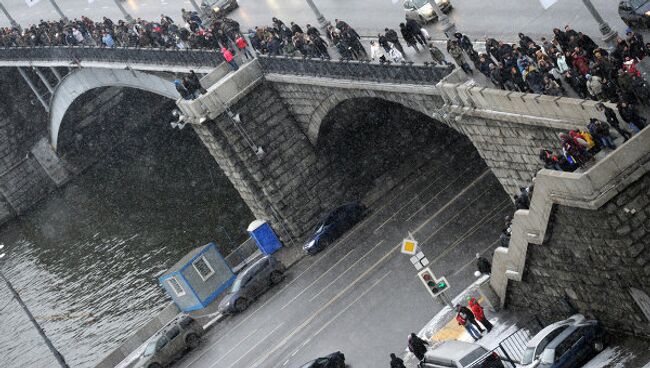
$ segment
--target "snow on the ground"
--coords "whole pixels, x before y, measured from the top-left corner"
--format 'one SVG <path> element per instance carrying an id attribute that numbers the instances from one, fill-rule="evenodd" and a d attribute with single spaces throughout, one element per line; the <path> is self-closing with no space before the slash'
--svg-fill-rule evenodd
<path id="1" fill-rule="evenodd" d="M 500 321 L 500 318 L 496 317 L 494 318 L 490 318 L 490 322 L 493 324 L 494 328 L 486 335 L 481 339 L 478 342 L 486 348 L 486 349 L 491 350 L 497 347 L 499 343 L 519 329 L 520 328 L 510 321 Z"/>
<path id="2" fill-rule="evenodd" d="M 625 368 L 628 361 L 634 358 L 634 354 L 622 348 L 618 347 L 608 347 L 586 364 L 582 368 Z M 650 363 L 643 367 L 646 368 L 650 368 Z"/>

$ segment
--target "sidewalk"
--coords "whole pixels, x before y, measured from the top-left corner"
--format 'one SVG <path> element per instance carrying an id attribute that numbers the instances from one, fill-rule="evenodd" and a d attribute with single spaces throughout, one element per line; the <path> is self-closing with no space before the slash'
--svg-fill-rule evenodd
<path id="1" fill-rule="evenodd" d="M 624 337 L 612 336 L 608 347 L 582 368 L 650 368 L 650 342 L 634 337 Z M 460 304 L 467 305 L 468 297 L 475 297 L 485 308 L 485 313 L 494 327 L 492 331 L 483 335 L 484 336 L 476 342 L 488 350 L 496 348 L 500 342 L 520 329 L 529 327 L 531 320 L 534 316 L 505 309 L 496 312 L 488 310 L 477 289 L 481 278 L 453 299 L 453 304 Z M 472 337 L 455 320 L 456 312 L 446 306 L 437 314 L 417 334 L 433 346 L 438 342 L 450 340 L 455 340 L 467 342 L 473 342 Z M 402 358 L 407 368 L 418 368 L 418 362 L 414 355 L 407 350 Z"/>

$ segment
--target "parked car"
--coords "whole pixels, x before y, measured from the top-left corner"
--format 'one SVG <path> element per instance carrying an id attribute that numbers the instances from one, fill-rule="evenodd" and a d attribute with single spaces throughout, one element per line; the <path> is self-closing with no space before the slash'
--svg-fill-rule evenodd
<path id="1" fill-rule="evenodd" d="M 237 0 L 202 0 L 202 7 L 207 10 L 211 10 L 216 17 L 220 17 L 224 16 L 233 10 L 239 7 Z"/>
<path id="2" fill-rule="evenodd" d="M 252 301 L 262 294 L 272 286 L 282 281 L 286 268 L 281 262 L 271 255 L 267 255 L 259 259 L 239 273 L 232 285 L 229 292 L 220 303 L 218 307 L 218 311 L 224 314 L 238 313 L 246 310 Z"/>
<path id="3" fill-rule="evenodd" d="M 565 320 L 554 323 L 544 328 L 527 343 L 521 363 L 526 368 L 564 368 L 579 367 L 604 349 L 605 335 L 599 323 L 594 320 L 587 320 L 583 315 L 577 314 Z"/>
<path id="4" fill-rule="evenodd" d="M 143 353 L 135 366 L 137 368 L 161 368 L 169 365 L 175 360 L 181 356 L 188 350 L 193 349 L 199 346 L 204 330 L 192 317 L 182 314 L 167 324 L 151 338 L 145 348 Z"/>
<path id="5" fill-rule="evenodd" d="M 300 367 L 303 368 L 346 368 L 344 354 L 339 351 L 328 355 L 324 357 L 318 358 L 305 364 Z"/>
<path id="6" fill-rule="evenodd" d="M 403 0 L 402 4 L 406 15 L 406 19 L 413 19 L 417 21 L 421 24 L 424 24 L 430 21 L 437 21 L 437 15 L 428 0 Z M 443 13 L 449 13 L 453 7 L 450 0 L 435 0 L 437 5 L 438 5 Z"/>
<path id="7" fill-rule="evenodd" d="M 306 252 L 311 255 L 315 254 L 325 248 L 325 246 L 331 243 L 351 228 L 367 214 L 368 210 L 364 205 L 358 202 L 350 202 L 338 207 L 326 214 L 317 227 L 315 234 L 311 236 L 303 247 Z"/>
<path id="8" fill-rule="evenodd" d="M 633 27 L 650 27 L 650 0 L 625 0 L 619 2 L 618 11 L 620 16 L 627 25 Z"/>
<path id="9" fill-rule="evenodd" d="M 452 367 L 457 368 L 505 368 L 500 358 L 495 352 L 490 352 L 479 344 L 457 341 L 450 341 L 441 342 L 433 346 L 425 355 L 424 359 L 419 365 L 420 368 L 448 368 Z"/>

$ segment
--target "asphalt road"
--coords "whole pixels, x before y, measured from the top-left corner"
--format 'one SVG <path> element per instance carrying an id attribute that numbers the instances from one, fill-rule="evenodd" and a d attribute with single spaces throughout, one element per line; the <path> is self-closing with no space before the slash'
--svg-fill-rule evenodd
<path id="1" fill-rule="evenodd" d="M 343 351 L 351 368 L 387 366 L 389 352 L 403 353 L 407 335 L 422 328 L 442 306 L 431 298 L 418 279 L 408 257 L 399 252 L 399 243 L 411 231 L 432 263 L 431 267 L 437 275 L 446 275 L 452 287 L 451 294 L 455 295 L 474 281 L 475 262 L 474 257 L 477 252 L 492 253 L 505 215 L 513 212 L 512 203 L 496 179 L 479 159 L 466 162 L 457 160 L 444 167 L 443 160 L 430 163 L 376 203 L 369 216 L 337 242 L 318 255 L 304 259 L 290 269 L 286 280 L 259 299 L 243 314 L 230 317 L 218 324 L 206 337 L 200 348 L 184 358 L 175 366 L 185 368 L 257 368 L 300 367 L 302 363 L 335 351 Z"/>
<path id="2" fill-rule="evenodd" d="M 484 34 L 511 40 L 520 31 L 536 37 L 550 34 L 552 27 L 562 27 L 566 24 L 571 24 L 574 28 L 594 36 L 600 35 L 597 25 L 584 6 L 581 0 L 562 0 L 547 10 L 543 9 L 538 0 L 451 0 L 454 6 L 451 17 L 461 31 L 467 33 L 476 38 L 483 38 Z M 362 33 L 371 34 L 388 26 L 395 27 L 405 19 L 400 0 L 313 0 L 324 15 L 331 20 L 338 18 L 345 20 Z M 305 0 L 239 0 L 240 8 L 229 15 L 246 27 L 269 24 L 273 15 L 287 22 L 294 20 L 300 24 L 317 23 Z M 161 13 L 166 13 L 176 19 L 180 19 L 180 8 L 192 9 L 191 3 L 186 0 L 128 0 L 124 3 L 126 9 L 132 16 L 147 19 L 159 19 Z M 90 3 L 86 0 L 56 0 L 60 7 L 67 16 L 72 18 L 86 15 L 95 18 L 99 18 L 104 15 L 115 19 L 123 17 L 113 0 L 95 0 Z M 25 0 L 1 0 L 18 22 L 24 25 L 37 22 L 41 19 L 53 19 L 59 17 L 48 0 L 42 0 L 31 8 L 26 5 Z M 618 0 L 592 0 L 610 26 L 622 33 L 626 28 L 618 16 L 617 11 Z M 8 25 L 7 19 L 0 15 L 0 26 Z M 435 30 L 432 24 L 429 29 Z"/>

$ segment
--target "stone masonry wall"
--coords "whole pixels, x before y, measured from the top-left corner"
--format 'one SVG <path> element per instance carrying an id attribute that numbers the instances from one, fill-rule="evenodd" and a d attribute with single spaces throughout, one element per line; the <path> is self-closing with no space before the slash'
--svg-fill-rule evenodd
<path id="1" fill-rule="evenodd" d="M 513 194 L 519 193 L 520 187 L 524 187 L 531 183 L 533 176 L 544 166 L 538 158 L 540 146 L 560 152 L 558 133 L 564 130 L 543 127 L 539 127 L 473 117 L 463 117 L 460 122 L 456 123 L 456 129 L 468 137 L 488 166 L 499 180 L 506 192 Z"/>
<path id="2" fill-rule="evenodd" d="M 319 161 L 313 148 L 276 91 L 270 83 L 262 83 L 251 91 L 246 97 L 235 104 L 231 109 L 240 113 L 242 128 L 254 144 L 263 147 L 265 154 L 262 158 L 258 158 L 248 142 L 226 114 L 221 114 L 215 119 L 194 128 L 256 217 L 272 221 L 282 236 L 282 230 L 286 229 L 294 240 L 301 240 L 315 223 L 324 210 L 330 208 L 340 200 L 332 189 L 338 187 L 334 176 L 329 174 L 326 163 Z"/>
<path id="3" fill-rule="evenodd" d="M 569 303 L 583 314 L 600 319 L 608 329 L 650 336 L 650 322 L 630 295 L 629 288 L 636 288 L 650 295 L 650 172 L 646 174 L 597 210 L 592 210 L 556 205 L 551 215 L 546 239 L 542 246 L 529 244 L 525 270 L 522 282 L 509 282 L 506 300 L 506 307 L 536 312 L 550 320 L 556 320 L 567 316 L 570 312 Z"/>

